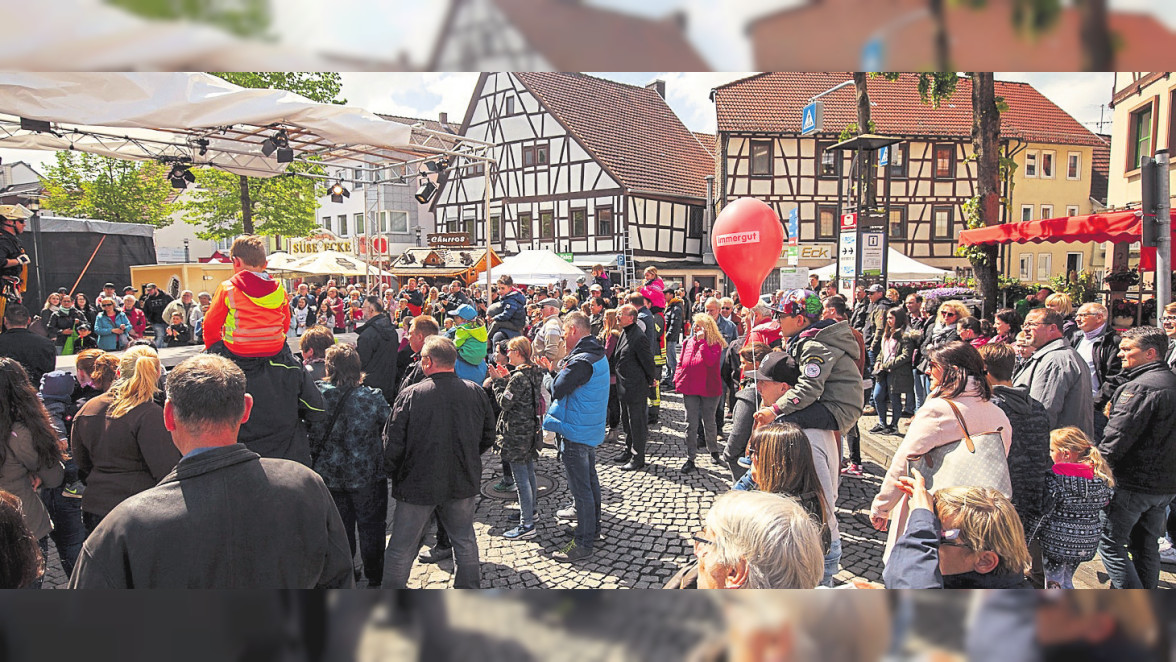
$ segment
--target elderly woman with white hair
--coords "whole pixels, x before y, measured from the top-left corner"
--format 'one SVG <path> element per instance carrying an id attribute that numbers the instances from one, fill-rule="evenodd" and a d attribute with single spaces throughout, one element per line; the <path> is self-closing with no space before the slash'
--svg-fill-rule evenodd
<path id="1" fill-rule="evenodd" d="M 764 492 L 731 491 L 716 498 L 705 520 L 705 528 L 692 537 L 697 563 L 681 570 L 665 588 L 738 588 L 759 589 L 816 588 L 822 579 L 824 567 L 820 527 L 795 499 L 782 495 Z"/>

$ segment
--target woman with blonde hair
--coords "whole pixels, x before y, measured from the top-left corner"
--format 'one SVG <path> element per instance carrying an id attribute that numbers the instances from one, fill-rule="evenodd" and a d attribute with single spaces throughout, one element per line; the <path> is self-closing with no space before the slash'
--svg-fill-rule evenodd
<path id="1" fill-rule="evenodd" d="M 599 339 L 604 347 L 610 367 L 610 383 L 607 420 L 608 430 L 605 441 L 616 441 L 619 437 L 621 426 L 621 416 L 617 390 L 617 380 L 613 356 L 622 333 L 617 309 L 605 310 L 602 332 Z"/>
<path id="2" fill-rule="evenodd" d="M 722 378 L 720 372 L 723 350 L 727 344 L 719 331 L 717 324 L 710 315 L 703 313 L 693 316 L 692 333 L 680 350 L 674 382 L 676 392 L 683 396 L 686 413 L 687 426 L 685 439 L 688 457 L 681 470 L 686 473 L 694 470 L 697 450 L 698 428 L 700 421 L 704 431 L 703 438 L 714 462 L 720 464 L 719 450 L 717 440 L 716 411 L 723 394 Z"/>
<path id="3" fill-rule="evenodd" d="M 958 301 L 948 300 L 941 303 L 935 316 L 933 324 L 924 327 L 923 337 L 918 354 L 920 358 L 915 366 L 916 370 L 915 378 L 922 381 L 922 393 L 930 393 L 930 363 L 928 358 L 931 350 L 944 346 L 948 343 L 959 339 L 957 327 L 959 320 L 969 317 L 971 313 L 965 305 Z"/>
<path id="4" fill-rule="evenodd" d="M 154 486 L 174 468 L 181 456 L 164 424 L 163 409 L 155 400 L 162 368 L 156 351 L 152 347 L 140 345 L 130 348 L 121 356 L 116 380 L 107 392 L 90 400 L 77 412 L 72 433 L 72 451 L 82 480 L 87 486 L 82 498 L 83 521 L 88 533 L 93 531 L 105 516 L 125 499 Z"/>
<path id="5" fill-rule="evenodd" d="M 1010 500 L 998 491 L 989 488 L 962 486 L 941 488 L 933 496 L 927 490 L 924 478 L 917 470 L 900 479 L 900 488 L 909 499 L 911 511 L 905 532 L 900 536 L 884 569 L 883 577 L 886 588 L 1031 588 L 1025 574 L 1030 566 L 1030 557 L 1021 520 Z"/>
<path id="6" fill-rule="evenodd" d="M 1101 453 L 1081 430 L 1071 426 L 1052 431 L 1050 435 L 1050 453 L 1054 463 L 1047 481 L 1047 506 L 1038 528 L 1043 560 L 1046 588 L 1073 588 L 1073 575 L 1079 564 L 1093 559 L 1099 544 L 1102 531 L 1101 515 L 1111 499 L 1114 481 L 1110 467 Z"/>
<path id="7" fill-rule="evenodd" d="M 1074 307 L 1070 297 L 1064 293 L 1055 293 L 1050 295 L 1046 298 L 1044 303 L 1046 308 L 1053 310 L 1058 313 L 1065 319 L 1061 330 L 1065 336 L 1068 343 L 1072 341 L 1078 329 L 1074 313 Z"/>

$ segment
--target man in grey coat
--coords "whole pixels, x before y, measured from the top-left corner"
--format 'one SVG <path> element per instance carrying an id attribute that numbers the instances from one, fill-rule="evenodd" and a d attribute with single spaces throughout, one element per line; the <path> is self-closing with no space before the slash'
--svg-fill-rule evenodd
<path id="1" fill-rule="evenodd" d="M 338 510 L 321 477 L 298 462 L 261 457 L 237 441 L 240 426 L 249 417 L 253 404 L 243 371 L 228 358 L 203 353 L 184 361 L 168 374 L 164 422 L 182 456 L 175 469 L 155 487 L 128 498 L 108 514 L 86 541 L 70 581 L 70 588 L 218 588 L 222 589 L 349 588 L 354 586 L 351 552 Z"/>
<path id="2" fill-rule="evenodd" d="M 1088 436 L 1093 434 L 1094 427 L 1093 420 L 1094 405 L 1092 393 L 1092 380 L 1090 368 L 1066 340 L 1062 331 L 1063 317 L 1047 307 L 1029 311 L 1023 326 L 1035 351 L 1021 366 L 1014 376 L 1013 384 L 1018 387 L 1027 386 L 1031 397 L 1045 407 L 1049 420 L 1050 429 L 1075 425 Z"/>

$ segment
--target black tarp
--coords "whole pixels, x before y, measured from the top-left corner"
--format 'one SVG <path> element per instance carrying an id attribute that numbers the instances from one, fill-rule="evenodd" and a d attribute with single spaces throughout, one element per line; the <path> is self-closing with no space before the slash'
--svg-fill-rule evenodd
<path id="1" fill-rule="evenodd" d="M 124 286 L 130 284 L 130 266 L 157 263 L 153 227 L 145 225 L 41 216 L 31 219 L 20 239 L 31 260 L 28 289 L 24 295 L 25 304 L 33 315 L 38 314 L 48 294 L 61 287 L 84 293 L 91 298 L 101 291 L 105 282 L 113 282 L 120 295 Z M 77 287 L 73 287 L 92 255 L 93 259 Z M 38 267 L 44 284 L 38 281 Z"/>

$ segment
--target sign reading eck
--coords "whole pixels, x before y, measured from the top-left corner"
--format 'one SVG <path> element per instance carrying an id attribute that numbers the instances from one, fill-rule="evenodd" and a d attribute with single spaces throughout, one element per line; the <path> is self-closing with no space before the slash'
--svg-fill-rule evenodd
<path id="1" fill-rule="evenodd" d="M 293 255 L 310 254 L 331 251 L 350 254 L 353 252 L 352 242 L 339 240 L 329 241 L 302 239 L 291 240 L 290 247 L 290 253 Z"/>
<path id="2" fill-rule="evenodd" d="M 472 246 L 469 233 L 438 233 L 436 234 L 428 234 L 426 239 L 429 245 L 435 247 L 445 247 Z"/>

